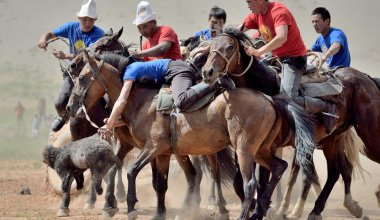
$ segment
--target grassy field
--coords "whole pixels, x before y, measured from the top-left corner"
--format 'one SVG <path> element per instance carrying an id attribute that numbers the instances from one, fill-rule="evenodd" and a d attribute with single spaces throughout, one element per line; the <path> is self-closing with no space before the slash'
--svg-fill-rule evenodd
<path id="1" fill-rule="evenodd" d="M 18 65 L 10 63 L 0 66 L 0 88 L 1 92 L 0 105 L 0 159 L 22 159 L 41 160 L 41 150 L 47 143 L 50 125 L 41 123 L 39 133 L 36 137 L 32 137 L 32 125 L 33 117 L 36 112 L 37 105 L 40 98 L 46 99 L 46 113 L 51 114 L 55 116 L 55 112 L 53 104 L 54 98 L 58 91 L 62 82 L 59 70 L 57 65 L 57 72 L 53 74 L 48 73 L 38 66 Z M 25 129 L 18 131 L 17 126 L 16 115 L 14 109 L 19 100 L 25 108 L 24 119 Z"/>

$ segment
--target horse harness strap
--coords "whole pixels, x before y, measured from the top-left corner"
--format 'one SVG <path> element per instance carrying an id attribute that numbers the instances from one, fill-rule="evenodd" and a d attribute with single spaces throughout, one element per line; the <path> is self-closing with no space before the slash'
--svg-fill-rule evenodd
<path id="1" fill-rule="evenodd" d="M 240 57 L 241 55 L 239 51 L 239 46 L 237 46 L 234 51 L 232 56 L 231 56 L 229 60 L 224 54 L 217 50 L 211 50 L 209 56 L 214 52 L 222 57 L 226 62 L 226 66 L 224 70 L 222 71 L 220 75 L 223 76 L 227 75 L 228 73 L 229 66 L 231 62 L 237 53 L 238 59 L 238 64 L 240 64 Z M 253 56 L 250 56 L 250 61 L 247 67 L 246 68 L 243 72 L 239 74 L 235 74 L 231 73 L 231 75 L 238 77 L 243 76 L 250 68 L 253 62 Z M 221 34 L 218 36 L 225 36 L 229 37 L 235 41 L 236 45 L 240 45 L 238 41 L 238 40 L 227 34 Z"/>

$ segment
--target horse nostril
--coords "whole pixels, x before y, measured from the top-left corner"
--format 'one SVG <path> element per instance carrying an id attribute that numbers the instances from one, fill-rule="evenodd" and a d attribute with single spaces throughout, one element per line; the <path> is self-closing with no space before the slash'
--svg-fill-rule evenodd
<path id="1" fill-rule="evenodd" d="M 69 105 L 66 106 L 66 111 L 69 112 L 71 111 L 71 109 Z"/>
<path id="2" fill-rule="evenodd" d="M 211 77 L 213 73 L 213 68 L 210 68 L 207 73 L 208 76 Z"/>
<path id="3" fill-rule="evenodd" d="M 71 65 L 70 63 L 70 68 L 72 69 L 76 69 L 77 68 L 77 64 L 76 63 L 72 63 Z"/>

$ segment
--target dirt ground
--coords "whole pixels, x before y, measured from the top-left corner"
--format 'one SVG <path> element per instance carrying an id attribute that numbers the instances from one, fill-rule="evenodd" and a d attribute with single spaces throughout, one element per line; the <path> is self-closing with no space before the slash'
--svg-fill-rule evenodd
<path id="1" fill-rule="evenodd" d="M 60 203 L 60 196 L 53 191 L 46 182 L 46 165 L 36 161 L 2 160 L 0 163 L 0 219 L 57 219 L 56 213 Z M 376 176 L 369 177 L 367 175 L 365 184 L 362 179 L 353 181 L 352 188 L 353 196 L 364 209 L 364 214 L 372 220 L 380 219 L 380 209 L 377 204 L 374 194 L 376 187 L 380 182 L 380 177 Z M 150 168 L 148 167 L 142 170 L 137 180 L 138 211 L 139 219 L 149 219 L 154 215 L 156 201 L 155 194 L 151 185 L 151 175 Z M 172 171 L 169 176 L 169 187 L 166 198 L 167 212 L 167 219 L 175 219 L 184 198 L 185 181 L 181 171 L 175 166 L 171 166 Z M 83 210 L 86 199 L 85 193 L 82 194 L 73 196 L 70 205 L 70 216 L 62 219 L 102 219 L 102 207 L 104 203 L 103 196 L 99 197 L 94 210 Z M 328 201 L 327 206 L 323 215 L 324 219 L 334 219 L 338 220 L 349 219 L 354 219 L 343 206 L 343 185 L 340 180 L 336 185 Z M 224 194 L 228 204 L 227 208 L 230 212 L 230 219 L 237 219 L 240 211 L 240 203 L 237 197 L 233 192 L 232 189 L 224 188 Z M 210 216 L 207 209 L 208 181 L 206 177 L 202 182 L 202 197 L 201 208 L 197 216 L 189 219 L 219 219 L 218 215 L 214 216 Z M 313 192 L 311 192 L 306 204 L 304 213 L 301 219 L 306 219 L 308 214 L 311 210 L 316 198 Z M 115 215 L 113 219 L 127 219 L 126 208 L 126 203 L 119 203 L 120 212 Z M 376 169 L 376 167 L 364 158 L 361 158 L 364 166 L 368 172 L 373 172 L 372 168 Z M 292 208 L 299 194 L 299 187 L 296 185 L 292 200 Z M 323 184 L 326 178 L 323 174 L 325 172 L 319 172 L 321 181 Z M 20 194 L 21 191 L 26 188 L 30 190 L 30 194 Z M 325 169 L 325 165 L 321 162 L 317 169 Z M 322 157 L 321 153 L 317 152 L 315 156 L 317 159 Z M 124 181 L 126 179 L 125 170 L 123 172 Z M 283 179 L 287 179 L 285 174 Z M 284 181 L 282 184 L 284 190 Z"/>

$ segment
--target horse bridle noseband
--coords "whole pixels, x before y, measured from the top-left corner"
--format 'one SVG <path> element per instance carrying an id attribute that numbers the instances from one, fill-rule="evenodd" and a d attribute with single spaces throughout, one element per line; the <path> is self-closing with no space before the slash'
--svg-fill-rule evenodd
<path id="1" fill-rule="evenodd" d="M 222 33 L 224 34 L 221 34 L 217 37 L 223 36 L 225 36 L 229 37 L 234 40 L 237 46 L 234 51 L 232 56 L 231 56 L 229 60 L 224 54 L 217 50 L 214 50 L 210 51 L 209 56 L 214 52 L 219 55 L 226 61 L 226 65 L 223 71 L 222 70 L 219 74 L 221 77 L 229 74 L 228 73 L 229 66 L 231 62 L 237 53 L 238 59 L 238 64 L 240 64 L 240 57 L 241 55 L 239 51 L 239 45 L 240 45 L 237 39 L 228 34 Z M 252 64 L 253 60 L 253 56 L 250 56 L 250 61 L 248 65 L 244 71 L 240 74 L 229 73 L 232 75 L 238 77 L 243 76 L 250 68 Z"/>
<path id="2" fill-rule="evenodd" d="M 92 74 L 93 74 L 91 77 L 91 81 L 87 84 L 84 90 L 78 92 L 77 90 L 73 91 L 73 95 L 74 94 L 79 97 L 79 106 L 84 106 L 84 99 L 87 92 L 93 81 L 97 79 L 104 89 L 106 94 L 108 90 L 104 79 L 99 75 L 100 71 L 104 64 L 104 61 L 102 60 L 101 59 L 100 64 L 96 70 L 88 63 L 88 65 Z"/>

